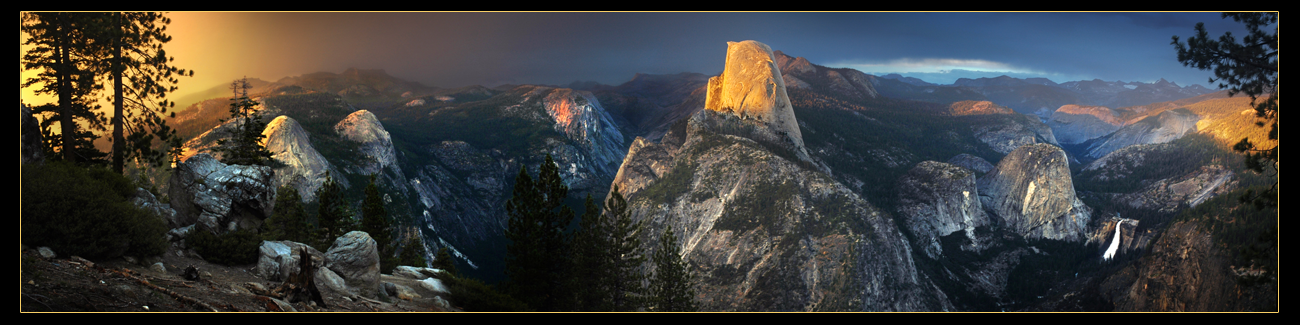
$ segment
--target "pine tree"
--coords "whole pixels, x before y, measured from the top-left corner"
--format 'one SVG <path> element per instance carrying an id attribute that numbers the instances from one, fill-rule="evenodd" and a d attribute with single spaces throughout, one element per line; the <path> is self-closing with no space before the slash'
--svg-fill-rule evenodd
<path id="1" fill-rule="evenodd" d="M 326 180 L 316 193 L 318 204 L 318 211 L 317 218 L 324 245 L 332 245 L 335 239 L 357 228 L 353 218 L 354 213 L 345 201 L 342 186 L 327 173 Z"/>
<path id="2" fill-rule="evenodd" d="M 168 148 L 154 149 L 153 140 L 157 137 L 165 147 L 178 148 L 181 140 L 171 128 L 166 125 L 162 115 L 175 105 L 166 99 L 166 95 L 176 90 L 177 76 L 192 76 L 193 72 L 170 65 L 173 58 L 167 56 L 162 46 L 172 39 L 165 31 L 171 20 L 161 13 L 147 12 L 121 12 L 117 13 L 95 13 L 96 23 L 89 34 L 97 47 L 96 72 L 110 80 L 114 87 L 111 97 L 113 101 L 112 132 L 112 169 L 121 173 L 126 159 L 134 157 L 149 165 L 160 167 L 167 162 Z"/>
<path id="3" fill-rule="evenodd" d="M 394 254 L 391 232 L 391 221 L 376 183 L 376 175 L 372 174 L 369 183 L 365 189 L 365 196 L 362 207 L 362 215 L 361 230 L 369 234 L 379 247 L 381 273 L 391 274 L 391 270 L 395 268 L 398 261 Z"/>
<path id="4" fill-rule="evenodd" d="M 279 188 L 276 193 L 276 199 L 272 211 L 272 215 L 268 217 L 263 225 L 264 231 L 263 240 L 285 240 L 307 244 L 311 246 L 316 246 L 316 232 L 308 221 L 307 215 L 301 203 L 301 197 L 296 189 L 286 185 Z"/>
<path id="5" fill-rule="evenodd" d="M 607 311 L 612 310 L 611 299 L 607 284 L 611 274 L 605 251 L 609 248 L 609 223 L 589 193 L 585 201 L 585 211 L 581 218 L 578 229 L 573 236 L 574 240 L 573 269 L 570 287 L 575 288 L 576 311 Z"/>
<path id="6" fill-rule="evenodd" d="M 509 218 L 506 236 L 510 241 L 507 250 L 506 272 L 509 279 L 508 286 L 515 296 L 537 310 L 552 311 L 564 309 L 571 295 L 565 291 L 564 275 L 568 271 L 567 242 L 563 231 L 572 220 L 574 212 L 563 204 L 569 190 L 560 177 L 558 168 L 549 153 L 539 170 L 537 181 L 528 176 L 526 167 L 522 167 L 511 198 L 507 203 L 506 207 Z"/>
<path id="7" fill-rule="evenodd" d="M 272 157 L 273 153 L 266 149 L 262 142 L 265 137 L 262 133 L 266 126 L 256 102 L 249 98 L 247 93 L 251 86 L 245 78 L 232 82 L 231 88 L 235 95 L 232 99 L 230 111 L 235 124 L 229 133 L 230 138 L 219 140 L 215 151 L 222 153 L 222 162 L 227 164 L 240 165 L 254 165 L 277 166 L 276 162 Z"/>
<path id="8" fill-rule="evenodd" d="M 644 275 L 639 271 L 646 259 L 639 239 L 642 228 L 642 223 L 633 221 L 627 207 L 626 202 L 615 186 L 610 197 L 606 202 L 606 211 L 609 215 L 610 229 L 609 247 L 605 256 L 610 264 L 609 270 L 612 274 L 608 287 L 611 297 L 612 311 L 635 311 L 644 306 L 645 289 L 643 285 Z"/>
<path id="9" fill-rule="evenodd" d="M 656 271 L 653 279 L 650 283 L 651 287 L 651 302 L 650 307 L 653 311 L 666 312 L 688 312 L 699 311 L 693 299 L 694 292 L 691 287 L 692 277 L 685 262 L 679 253 L 680 248 L 676 237 L 669 226 L 660 240 L 660 246 L 653 256 L 653 261 L 656 267 Z"/>
<path id="10" fill-rule="evenodd" d="M 425 267 L 426 264 L 424 256 L 426 251 L 422 240 L 417 232 L 415 236 L 413 236 L 404 242 L 402 248 L 399 258 L 400 265 L 421 267 Z"/>
<path id="11" fill-rule="evenodd" d="M 433 268 L 442 269 L 452 276 L 458 276 L 458 272 L 455 265 L 455 261 L 453 260 L 449 250 L 447 247 L 441 247 L 438 251 L 433 262 Z"/>
<path id="12" fill-rule="evenodd" d="M 35 93 L 57 96 L 57 103 L 32 107 L 34 113 L 49 113 L 54 115 L 41 124 L 44 128 L 51 126 L 54 121 L 58 121 L 61 137 L 56 140 L 50 139 L 62 159 L 70 162 L 85 163 L 102 155 L 90 145 L 95 137 L 92 132 L 80 130 L 79 123 L 85 123 L 95 130 L 103 130 L 106 120 L 103 115 L 95 112 L 93 94 L 103 88 L 96 80 L 93 64 L 96 53 L 90 37 L 84 31 L 93 29 L 95 13 L 73 13 L 63 12 L 21 13 L 20 30 L 28 37 L 23 44 L 34 46 L 22 55 L 23 70 L 41 70 L 38 75 L 23 82 L 21 87 L 25 88 L 40 85 Z"/>

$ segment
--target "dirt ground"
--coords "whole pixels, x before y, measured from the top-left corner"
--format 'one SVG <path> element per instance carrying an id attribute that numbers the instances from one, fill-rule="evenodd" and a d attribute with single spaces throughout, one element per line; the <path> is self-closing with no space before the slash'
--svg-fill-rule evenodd
<path id="1" fill-rule="evenodd" d="M 52 259 L 44 259 L 32 248 L 21 247 L 21 287 L 20 312 L 260 312 L 292 310 L 302 312 L 434 312 L 459 311 L 455 308 L 444 309 L 433 302 L 437 294 L 422 288 L 412 279 L 382 275 L 381 281 L 404 285 L 413 288 L 421 297 L 405 301 L 394 297 L 371 298 L 357 297 L 332 291 L 323 285 L 319 286 L 325 306 L 301 302 L 285 303 L 264 295 L 255 294 L 254 283 L 260 284 L 266 289 L 274 289 L 282 284 L 254 276 L 255 264 L 231 266 L 209 263 L 204 260 L 179 254 L 175 248 L 169 249 L 167 253 L 132 264 L 121 258 L 99 261 L 91 261 L 69 256 L 58 256 Z M 184 280 L 182 270 L 191 265 L 196 266 L 202 276 L 196 281 Z M 161 261 L 166 267 L 166 272 L 152 271 L 149 265 Z"/>

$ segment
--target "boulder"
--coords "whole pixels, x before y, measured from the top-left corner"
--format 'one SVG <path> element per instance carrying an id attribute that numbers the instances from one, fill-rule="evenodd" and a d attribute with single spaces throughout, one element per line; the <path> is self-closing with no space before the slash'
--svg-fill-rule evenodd
<path id="1" fill-rule="evenodd" d="M 379 278 L 380 274 L 379 255 L 376 242 L 366 233 L 361 231 L 352 231 L 336 239 L 334 243 L 326 253 L 326 267 L 332 270 L 342 277 L 349 288 L 356 290 L 358 294 L 369 297 L 374 297 L 379 294 L 380 286 Z"/>
<path id="2" fill-rule="evenodd" d="M 1065 152 L 1056 146 L 1041 143 L 1022 146 L 1011 152 L 999 162 L 996 168 L 978 180 L 978 190 L 982 204 L 1001 218 L 1009 229 L 1026 237 L 1076 241 L 1086 238 L 1085 229 L 1092 211 L 1076 197 Z"/>
<path id="3" fill-rule="evenodd" d="M 975 228 L 989 223 L 988 217 L 982 209 L 974 175 L 970 170 L 949 164 L 932 161 L 923 161 L 899 179 L 899 211 L 904 217 L 906 225 L 916 237 L 926 254 L 932 258 L 937 258 L 943 254 L 939 238 L 957 231 L 966 230 L 967 236 L 971 236 Z M 979 242 L 973 238 L 971 242 Z"/>
<path id="4" fill-rule="evenodd" d="M 176 214 L 174 222 L 180 227 L 196 224 L 202 229 L 219 234 L 238 229 L 257 229 L 270 213 L 274 198 L 271 167 L 264 166 L 227 165 L 218 161 L 209 154 L 200 153 L 181 163 L 174 169 L 169 191 Z"/>
<path id="5" fill-rule="evenodd" d="M 38 253 L 42 258 L 48 259 L 52 259 L 58 256 L 55 252 L 54 252 L 48 247 L 38 247 L 37 249 Z"/>
<path id="6" fill-rule="evenodd" d="M 336 292 L 344 294 L 350 294 L 352 293 L 347 286 L 346 281 L 335 272 L 326 267 L 323 267 L 318 269 L 315 275 L 315 281 L 319 286 L 323 285 L 325 287 Z"/>
<path id="7" fill-rule="evenodd" d="M 324 255 L 317 250 L 304 244 L 290 241 L 263 241 L 259 249 L 259 257 L 255 272 L 257 276 L 273 281 L 284 281 L 290 274 L 299 273 L 299 260 L 301 256 L 301 248 L 306 248 L 311 256 L 313 264 L 318 269 L 324 265 Z"/>

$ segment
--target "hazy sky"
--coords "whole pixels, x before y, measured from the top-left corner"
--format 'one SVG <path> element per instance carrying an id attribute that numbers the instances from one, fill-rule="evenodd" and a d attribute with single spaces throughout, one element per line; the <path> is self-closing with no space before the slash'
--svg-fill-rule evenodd
<path id="1" fill-rule="evenodd" d="M 628 80 L 636 73 L 668 74 L 682 72 L 719 73 L 723 67 L 727 41 L 756 40 L 793 56 L 802 56 L 819 65 L 852 68 L 875 74 L 921 72 L 913 75 L 930 82 L 948 84 L 960 77 L 995 77 L 1006 73 L 1018 77 L 1045 77 L 1057 82 L 1092 79 L 1154 82 L 1161 77 L 1184 86 L 1195 83 L 1214 88 L 1205 81 L 1213 74 L 1178 64 L 1170 36 L 1190 37 L 1197 22 L 1204 22 L 1213 38 L 1229 30 L 1242 37 L 1242 25 L 1213 13 L 286 13 L 172 12 L 168 31 L 175 39 L 164 47 L 178 67 L 196 70 L 195 77 L 182 79 L 177 96 L 223 84 L 244 75 L 270 81 L 316 71 L 340 72 L 350 67 L 385 70 L 392 76 L 437 87 L 456 87 L 476 84 L 492 86 L 508 83 L 565 84 L 579 80 L 617 85 Z M 959 75 L 951 70 L 968 70 Z"/>

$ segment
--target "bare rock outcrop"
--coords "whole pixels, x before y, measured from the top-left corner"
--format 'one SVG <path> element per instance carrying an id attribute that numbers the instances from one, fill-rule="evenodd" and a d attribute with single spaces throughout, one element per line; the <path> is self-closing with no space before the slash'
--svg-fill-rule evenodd
<path id="1" fill-rule="evenodd" d="M 978 180 L 978 189 L 983 205 L 1001 218 L 1009 229 L 1026 237 L 1078 241 L 1085 238 L 1086 225 L 1090 219 L 1091 210 L 1076 197 L 1065 152 L 1058 147 L 1046 144 L 1031 144 L 1016 149 L 1001 160 L 995 169 Z"/>
<path id="2" fill-rule="evenodd" d="M 907 226 L 924 248 L 925 253 L 932 258 L 938 258 L 943 252 L 938 238 L 964 229 L 969 237 L 976 227 L 988 224 L 989 220 L 980 203 L 975 176 L 970 170 L 949 164 L 932 161 L 923 161 L 899 179 L 899 210 L 903 217 Z"/>
<path id="3" fill-rule="evenodd" d="M 25 105 L 20 102 L 20 166 L 24 164 L 31 163 L 39 164 L 44 162 L 44 143 L 40 129 L 39 122 L 32 114 L 31 110 Z"/>
<path id="4" fill-rule="evenodd" d="M 756 120 L 769 126 L 777 133 L 782 135 L 798 149 L 801 159 L 808 157 L 799 127 L 774 55 L 770 47 L 762 43 L 752 41 L 728 42 L 728 48 L 725 67 L 721 76 L 709 78 L 705 109 L 713 111 L 732 114 L 744 120 Z"/>
<path id="5" fill-rule="evenodd" d="M 361 147 L 361 153 L 368 158 L 367 162 L 360 165 L 353 172 L 366 175 L 380 173 L 386 167 L 398 168 L 396 164 L 397 160 L 390 135 L 372 112 L 365 110 L 359 110 L 350 114 L 335 125 L 335 131 L 346 138 L 359 143 Z"/>
<path id="6" fill-rule="evenodd" d="M 177 165 L 170 181 L 169 193 L 172 207 L 176 212 L 174 228 L 197 224 L 203 229 L 216 233 L 222 233 L 239 229 L 254 229 L 260 226 L 265 218 L 270 215 L 274 199 L 274 193 L 271 167 L 261 166 L 225 165 L 206 153 L 200 153 Z"/>
<path id="7" fill-rule="evenodd" d="M 324 183 L 327 173 L 334 175 L 334 179 L 348 187 L 346 178 L 338 177 L 340 173 L 311 145 L 307 134 L 295 120 L 285 115 L 281 115 L 270 122 L 262 133 L 265 137 L 264 146 L 273 154 L 272 158 L 286 165 L 275 169 L 273 186 L 277 188 L 287 185 L 297 190 L 303 202 L 315 201 L 316 192 Z"/>

